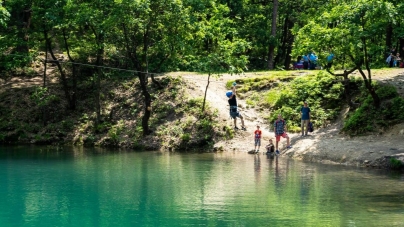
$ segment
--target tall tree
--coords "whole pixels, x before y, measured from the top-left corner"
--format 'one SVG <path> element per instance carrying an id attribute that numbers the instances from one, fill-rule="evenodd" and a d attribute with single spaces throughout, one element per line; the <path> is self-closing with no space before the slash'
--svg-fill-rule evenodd
<path id="1" fill-rule="evenodd" d="M 192 42 L 192 45 L 194 49 L 192 56 L 195 56 L 196 64 L 196 69 L 199 71 L 208 73 L 207 85 L 206 85 L 202 108 L 202 112 L 205 112 L 205 107 L 207 91 L 210 83 L 210 79 L 212 75 L 216 76 L 223 72 L 234 73 L 239 73 L 244 71 L 248 62 L 247 56 L 245 54 L 249 48 L 249 44 L 244 40 L 239 38 L 232 19 L 226 16 L 230 13 L 228 6 L 221 4 L 213 4 L 208 2 L 203 10 L 198 9 L 198 14 L 191 14 L 194 15 L 198 15 L 195 19 L 195 33 L 198 34 Z"/>
<path id="2" fill-rule="evenodd" d="M 269 41 L 268 60 L 268 69 L 274 69 L 274 60 L 276 41 L 277 24 L 278 10 L 278 4 L 279 4 L 278 0 L 273 0 L 272 18 L 271 31 L 271 35 Z"/>
<path id="3" fill-rule="evenodd" d="M 149 78 L 148 72 L 158 72 L 164 69 L 169 69 L 173 66 L 177 65 L 176 60 L 181 52 L 188 48 L 185 44 L 186 37 L 190 35 L 188 12 L 181 1 L 162 1 L 164 0 L 152 1 L 147 0 L 141 1 L 122 0 L 115 3 L 113 22 L 119 21 L 118 25 L 113 29 L 116 42 L 118 49 L 125 53 L 123 57 L 128 67 L 133 68 L 137 71 L 136 75 L 139 79 L 144 100 L 144 111 L 142 121 L 143 134 L 148 135 L 151 131 L 148 124 L 151 114 L 151 105 L 152 99 L 148 88 Z"/>

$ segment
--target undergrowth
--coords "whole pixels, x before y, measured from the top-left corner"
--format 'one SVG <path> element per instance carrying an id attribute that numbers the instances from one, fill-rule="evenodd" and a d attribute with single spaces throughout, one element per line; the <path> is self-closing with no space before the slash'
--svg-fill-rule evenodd
<path id="1" fill-rule="evenodd" d="M 91 91 L 92 83 L 81 82 L 77 92 L 79 98 L 76 111 L 66 111 L 66 102 L 59 85 L 54 85 L 46 89 L 35 87 L 16 89 L 11 92 L 0 92 L 1 99 L 0 106 L 0 143 L 19 143 L 52 144 L 70 143 L 78 145 L 93 146 L 125 147 L 129 148 L 154 150 L 164 147 L 175 150 L 200 150 L 212 147 L 214 140 L 218 137 L 232 137 L 230 132 L 222 128 L 217 119 L 218 113 L 208 105 L 205 108 L 205 112 L 201 114 L 202 99 L 191 99 L 186 96 L 185 91 L 186 84 L 180 78 L 164 77 L 158 79 L 163 88 L 162 90 L 151 84 L 149 89 L 153 100 L 152 105 L 152 114 L 149 120 L 149 126 L 153 133 L 144 138 L 142 129 L 143 105 L 143 98 L 138 79 L 129 79 L 109 80 L 102 83 L 101 97 L 102 103 L 101 120 L 97 125 L 94 102 L 94 96 Z"/>
<path id="2" fill-rule="evenodd" d="M 374 83 L 376 92 L 381 100 L 381 105 L 379 109 L 374 106 L 372 97 L 368 93 L 364 85 L 360 89 L 360 94 L 357 99 L 357 102 L 361 104 L 358 108 L 349 114 L 342 130 L 351 135 L 359 135 L 377 131 L 381 132 L 391 126 L 399 123 L 404 122 L 404 99 L 400 97 L 395 87 L 390 85 L 382 85 Z"/>

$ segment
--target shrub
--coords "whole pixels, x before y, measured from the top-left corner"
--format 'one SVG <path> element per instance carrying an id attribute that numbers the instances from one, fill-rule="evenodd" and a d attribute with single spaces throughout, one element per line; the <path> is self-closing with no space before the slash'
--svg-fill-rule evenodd
<path id="1" fill-rule="evenodd" d="M 386 128 L 390 125 L 402 122 L 404 121 L 404 115 L 402 114 L 404 110 L 404 99 L 399 96 L 397 92 L 395 87 L 389 85 L 387 86 L 376 85 L 376 92 L 379 96 L 382 104 L 380 108 L 376 109 L 373 104 L 373 100 L 371 96 L 366 92 L 364 87 L 361 87 L 362 92 L 358 98 L 358 100 L 362 105 L 349 115 L 344 124 L 343 131 L 351 135 L 361 134 L 373 131 L 378 128 Z"/>

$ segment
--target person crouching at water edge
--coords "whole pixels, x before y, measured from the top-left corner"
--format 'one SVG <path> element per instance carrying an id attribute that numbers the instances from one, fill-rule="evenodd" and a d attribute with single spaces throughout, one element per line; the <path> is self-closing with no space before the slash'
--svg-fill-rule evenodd
<path id="1" fill-rule="evenodd" d="M 272 140 L 273 139 L 269 139 L 269 143 L 270 144 L 266 145 L 267 154 L 272 154 L 274 151 L 274 146 Z"/>
<path id="2" fill-rule="evenodd" d="M 287 140 L 287 149 L 292 148 L 292 146 L 290 146 L 290 142 L 289 137 L 286 132 L 287 130 L 287 128 L 285 120 L 282 119 L 282 115 L 280 114 L 279 114 L 277 119 L 274 124 L 274 129 L 276 140 L 276 154 L 280 154 L 279 153 L 278 145 L 281 137 L 286 138 Z"/>
<path id="3" fill-rule="evenodd" d="M 241 125 L 242 130 L 246 130 L 244 123 L 243 117 L 239 111 L 238 111 L 236 95 L 236 85 L 237 85 L 234 81 L 233 84 L 232 91 L 230 91 L 226 92 L 226 96 L 229 98 L 228 101 L 230 108 L 230 115 L 233 120 L 234 118 L 234 129 L 238 130 L 239 129 L 237 126 L 237 117 L 240 118 L 242 126 Z"/>

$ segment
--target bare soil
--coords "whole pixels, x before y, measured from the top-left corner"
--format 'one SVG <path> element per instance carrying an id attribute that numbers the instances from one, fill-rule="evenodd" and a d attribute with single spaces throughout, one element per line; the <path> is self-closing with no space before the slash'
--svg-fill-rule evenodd
<path id="1" fill-rule="evenodd" d="M 286 150 L 286 140 L 282 139 L 280 143 L 281 156 L 289 156 L 297 159 L 327 163 L 380 167 L 384 167 L 389 164 L 390 157 L 395 157 L 400 160 L 404 161 L 404 124 L 392 126 L 387 132 L 379 132 L 371 135 L 356 137 L 350 137 L 340 133 L 343 123 L 344 118 L 349 109 L 345 109 L 341 114 L 338 120 L 324 128 L 318 129 L 306 137 L 301 137 L 300 134 L 288 133 L 290 137 L 292 148 Z M 251 108 L 247 110 L 245 100 L 238 99 L 239 109 L 243 116 L 247 131 L 237 130 L 233 139 L 222 141 L 217 141 L 216 147 L 226 152 L 247 152 L 254 149 L 254 132 L 257 125 L 260 125 L 263 135 L 262 144 L 259 155 L 265 153 L 265 146 L 269 138 L 274 140 L 273 123 L 265 121 L 262 117 L 262 110 Z M 224 84 L 229 80 L 233 81 L 240 78 L 253 77 L 257 77 L 261 75 L 254 73 L 239 75 L 223 75 L 218 78 L 211 79 L 207 93 L 206 99 L 213 107 L 218 109 L 221 121 L 226 122 L 228 126 L 234 127 L 233 121 L 229 116 L 229 109 L 225 93 L 227 90 Z M 378 71 L 374 74 L 372 78 L 381 82 L 391 84 L 397 87 L 398 92 L 404 97 L 404 69 L 387 69 Z M 200 75 L 189 74 L 187 75 L 181 75 L 196 89 L 190 90 L 190 94 L 196 97 L 203 97 L 207 83 L 207 75 Z M 242 122 L 238 119 L 236 124 L 240 127 Z M 355 76 L 361 76 L 358 72 Z"/>

